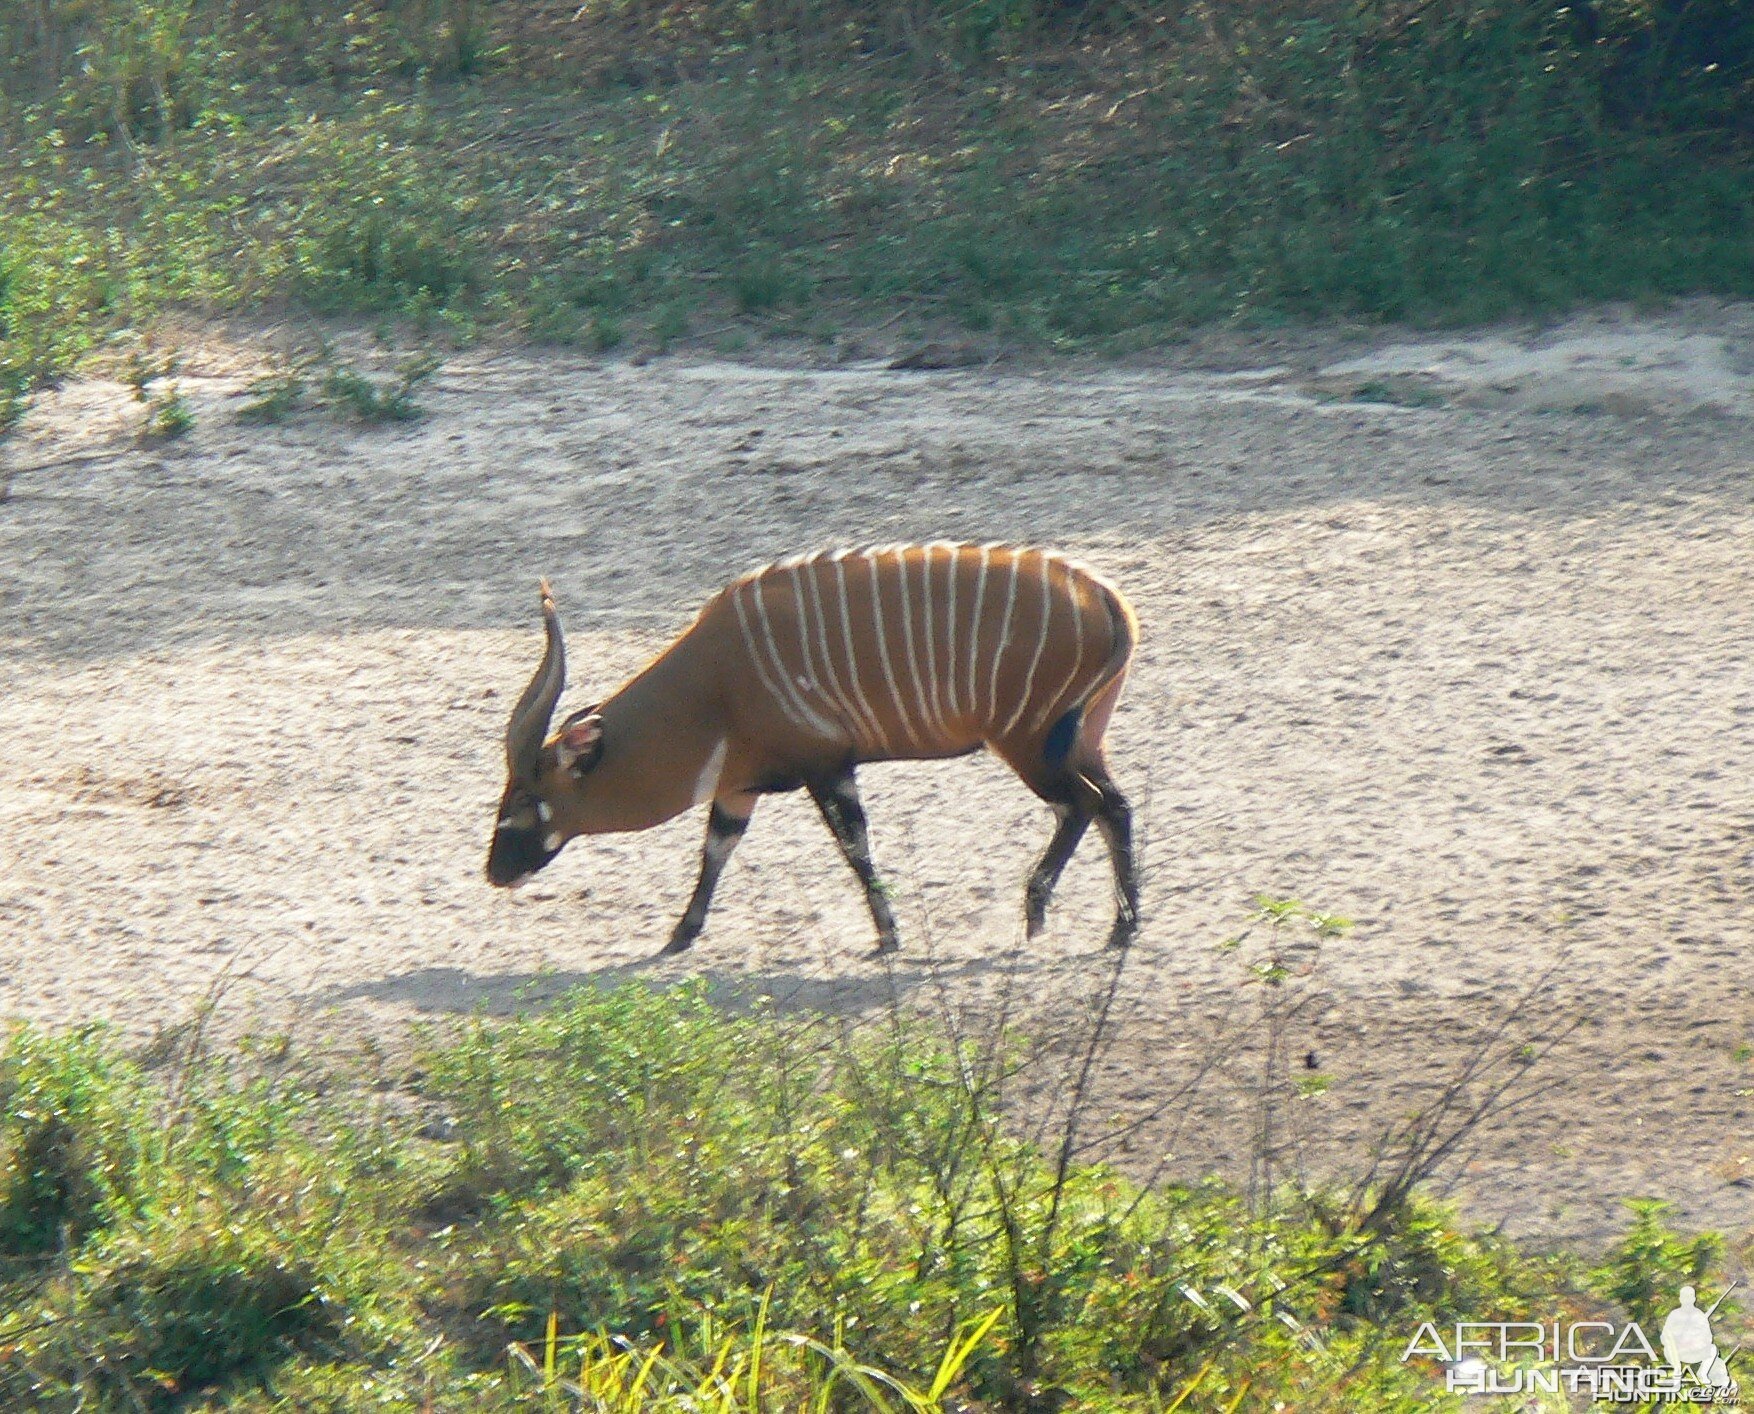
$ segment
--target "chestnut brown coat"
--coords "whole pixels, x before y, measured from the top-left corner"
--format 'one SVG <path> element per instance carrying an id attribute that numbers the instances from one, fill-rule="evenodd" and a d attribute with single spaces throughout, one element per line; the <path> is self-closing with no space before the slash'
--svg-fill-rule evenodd
<path id="1" fill-rule="evenodd" d="M 693 806 L 712 802 L 696 894 L 665 950 L 681 951 L 700 933 L 716 880 L 762 793 L 808 788 L 866 890 L 883 951 L 896 946 L 894 918 L 872 866 L 853 770 L 865 762 L 950 758 L 985 746 L 1006 762 L 1059 816 L 1059 825 L 1026 890 L 1027 932 L 1037 932 L 1057 878 L 1092 819 L 1105 835 L 1114 865 L 1118 906 L 1110 942 L 1126 944 L 1138 927 L 1128 805 L 1108 776 L 1101 743 L 1137 638 L 1136 618 L 1120 593 L 1086 566 L 1046 549 L 940 543 L 812 553 L 768 565 L 726 586 L 672 645 L 610 699 L 568 717 L 551 737 L 547 727 L 565 680 L 564 646 L 558 616 L 544 583 L 545 654 L 507 729 L 508 780 L 487 869 L 492 883 L 513 885 L 545 865 L 576 835 L 649 828 Z"/>

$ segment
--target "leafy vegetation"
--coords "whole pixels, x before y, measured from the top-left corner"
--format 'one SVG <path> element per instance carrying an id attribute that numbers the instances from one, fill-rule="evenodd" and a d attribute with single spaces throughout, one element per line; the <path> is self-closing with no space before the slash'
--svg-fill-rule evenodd
<path id="1" fill-rule="evenodd" d="M 417 388 L 437 371 L 440 362 L 430 355 L 407 360 L 392 381 L 378 382 L 346 365 L 333 366 L 322 379 L 322 393 L 332 405 L 350 410 L 359 420 L 367 422 L 404 422 L 417 420 L 423 413 L 414 396 Z M 263 406 L 278 407 L 277 396 L 283 396 L 289 384 L 250 404 L 246 412 Z M 258 410 L 254 415 L 260 418 L 264 414 Z"/>
<path id="2" fill-rule="evenodd" d="M 1754 16 L 1735 0 L 1603 0 L 1566 6 L 1511 0 L 1432 6 L 1389 0 L 1143 6 L 1112 0 L 917 0 L 882 7 L 813 0 L 783 6 L 712 0 L 379 0 L 243 5 L 230 0 L 19 0 L 0 19 L 0 423 L 16 415 L 29 391 L 124 327 L 142 327 L 169 304 L 211 311 L 267 306 L 407 320 L 416 328 L 466 338 L 486 322 L 602 349 L 635 337 L 655 347 L 740 324 L 810 338 L 904 315 L 1059 346 L 1120 346 L 1169 337 L 1192 321 L 1345 315 L 1428 320 L 1479 319 L 1586 298 L 1754 293 Z"/>
<path id="3" fill-rule="evenodd" d="M 1505 1319 L 1596 1307 L 1577 1264 L 1522 1255 L 1504 1240 L 1461 1232 L 1445 1209 L 1415 1196 L 1365 1223 L 1355 1199 L 1291 1191 L 1266 1208 L 1211 1182 L 1143 1190 L 1102 1166 L 1067 1166 L 1011 1134 L 973 1076 L 993 1059 L 888 1021 L 866 1037 L 829 1022 L 723 1012 L 699 989 L 625 988 L 574 993 L 541 1016 L 469 1026 L 398 1068 L 371 1052 L 354 1072 L 301 1068 L 282 1039 L 221 1059 L 188 1046 L 156 1071 L 123 1057 L 98 1031 L 12 1033 L 0 1072 L 0 1403 L 52 1409 L 751 1409 L 1004 1408 L 1393 1410 L 1441 1405 L 1432 1371 L 1400 1358 L 1419 1320 Z M 1627 1303 L 1708 1271 L 1715 1248 L 1678 1240 L 1648 1208 L 1597 1279 Z"/>

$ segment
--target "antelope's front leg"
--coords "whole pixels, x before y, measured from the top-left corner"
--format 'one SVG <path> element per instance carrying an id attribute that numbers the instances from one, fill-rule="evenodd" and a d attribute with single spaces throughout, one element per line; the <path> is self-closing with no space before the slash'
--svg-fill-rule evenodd
<path id="1" fill-rule="evenodd" d="M 861 882 L 878 934 L 877 953 L 893 952 L 899 948 L 895 919 L 870 857 L 867 820 L 858 796 L 853 769 L 849 766 L 836 775 L 807 782 L 808 789 L 849 864 Z"/>
<path id="2" fill-rule="evenodd" d="M 710 810 L 699 879 L 686 910 L 660 955 L 675 955 L 688 950 L 702 931 L 707 912 L 720 875 L 733 851 L 747 829 L 754 805 L 752 796 L 740 815 L 735 809 L 744 803 L 736 800 L 728 809 L 726 802 L 715 801 Z"/>

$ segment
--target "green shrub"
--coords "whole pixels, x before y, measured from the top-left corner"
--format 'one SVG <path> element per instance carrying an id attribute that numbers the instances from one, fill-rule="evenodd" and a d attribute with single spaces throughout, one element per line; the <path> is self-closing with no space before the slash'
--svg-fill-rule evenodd
<path id="1" fill-rule="evenodd" d="M 138 1076 L 112 1058 L 98 1030 L 76 1031 L 56 1040 L 26 1029 L 14 1029 L 0 1058 L 0 1257 L 31 1257 L 76 1245 L 127 1205 L 140 1152 L 132 1110 L 145 1095 Z"/>
<path id="2" fill-rule="evenodd" d="M 592 3 L 557 28 L 524 6 L 453 0 L 246 6 L 223 0 L 53 0 L 0 32 L 0 179 L 0 431 L 17 419 L 31 394 L 116 329 L 145 329 L 170 305 L 213 311 L 294 302 L 325 314 L 385 316 L 459 336 L 508 323 L 540 338 L 606 348 L 640 327 L 662 348 L 726 312 L 797 330 L 820 316 L 852 328 L 905 309 L 1052 346 L 1142 347 L 1194 322 L 1351 316 L 1436 322 L 1480 320 L 1596 299 L 1754 293 L 1754 26 L 1732 2 L 1551 7 L 1496 0 L 1424 8 L 1331 1 L 1171 10 L 1027 0 L 866 8 L 825 1 L 783 10 L 708 0 L 641 20 L 639 7 Z"/>
<path id="3" fill-rule="evenodd" d="M 179 392 L 172 392 L 154 399 L 149 404 L 147 421 L 142 434 L 149 441 L 170 441 L 186 435 L 195 425 L 194 414 L 187 401 Z"/>
<path id="4" fill-rule="evenodd" d="M 393 379 L 375 380 L 344 364 L 331 367 L 321 381 L 321 393 L 330 404 L 367 423 L 417 421 L 425 412 L 415 399 L 416 390 L 438 370 L 441 361 L 433 356 L 418 356 L 405 361 Z"/>
<path id="5" fill-rule="evenodd" d="M 464 240 L 465 221 L 439 204 L 367 196 L 354 198 L 343 208 L 311 213 L 301 240 L 299 289 L 316 307 L 326 309 L 404 309 L 421 297 L 440 307 L 479 288 L 482 275 Z"/>
<path id="6" fill-rule="evenodd" d="M 1664 1220 L 1671 1205 L 1658 1199 L 1627 1200 L 1626 1205 L 1633 1215 L 1629 1229 L 1607 1254 L 1606 1260 L 1591 1273 L 1596 1289 L 1625 1310 L 1647 1330 L 1656 1331 L 1674 1304 L 1680 1286 L 1697 1286 L 1714 1270 L 1724 1250 L 1721 1236 L 1710 1232 L 1687 1237 L 1672 1231 Z"/>
<path id="7" fill-rule="evenodd" d="M 700 985 L 663 992 L 632 985 L 571 993 L 539 1015 L 434 1033 L 415 1063 L 403 1104 L 386 1109 L 381 1068 L 317 1071 L 295 1086 L 285 1045 L 219 1058 L 174 1045 L 175 1066 L 149 1078 L 93 1033 L 15 1032 L 4 1055 L 7 1279 L 0 1282 L 0 1405 L 49 1409 L 453 1407 L 492 1410 L 615 1393 L 617 1409 L 682 1410 L 727 1369 L 738 1372 L 719 1409 L 876 1407 L 874 1391 L 931 1390 L 950 1354 L 957 1398 L 995 1409 L 1225 1407 L 1244 1397 L 1308 1411 L 1415 1408 L 1430 1396 L 1429 1376 L 1397 1358 L 1420 1320 L 1553 1319 L 1555 1307 L 1592 1309 L 1575 1261 L 1524 1256 L 1508 1241 L 1465 1233 L 1448 1210 L 1414 1195 L 1366 1232 L 1355 1200 L 1338 1194 L 1282 1192 L 1265 1214 L 1216 1181 L 1143 1190 L 1101 1167 L 1059 1165 L 1010 1131 L 980 1078 L 1028 1062 L 1021 1047 L 957 1045 L 897 1016 L 865 1035 L 805 1017 L 727 1011 Z M 1716 1247 L 1675 1237 L 1646 1210 L 1596 1278 L 1604 1295 L 1633 1311 L 1707 1275 Z"/>
<path id="8" fill-rule="evenodd" d="M 280 423 L 297 410 L 304 396 L 306 384 L 304 376 L 296 372 L 265 376 L 252 382 L 247 390 L 250 400 L 238 411 L 239 420 L 268 424 Z"/>
<path id="9" fill-rule="evenodd" d="M 327 1299 L 315 1261 L 293 1241 L 259 1223 L 241 1227 L 224 1208 L 195 1200 L 170 1221 L 135 1231 L 96 1258 L 86 1279 L 82 1307 L 90 1343 L 88 1358 L 119 1386 L 139 1388 L 153 1383 L 171 1394 L 264 1372 L 317 1340 L 336 1336 L 342 1315 Z"/>

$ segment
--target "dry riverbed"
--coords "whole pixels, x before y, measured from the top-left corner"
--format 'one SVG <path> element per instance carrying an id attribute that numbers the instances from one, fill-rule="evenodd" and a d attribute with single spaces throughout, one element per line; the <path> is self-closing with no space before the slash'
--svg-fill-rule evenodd
<path id="1" fill-rule="evenodd" d="M 213 332 L 190 344 L 179 382 L 197 421 L 180 441 L 142 446 L 129 390 L 94 378 L 46 397 L 0 462 L 15 469 L 0 530 L 0 1013 L 56 1024 L 103 1017 L 140 1036 L 184 1018 L 222 975 L 227 1021 L 345 1042 L 476 1009 L 503 1011 L 589 978 L 706 976 L 854 1017 L 900 1002 L 989 1016 L 1007 998 L 1032 1028 L 1071 1027 L 1105 974 L 1106 878 L 1094 838 L 1073 864 L 1046 936 L 1021 946 L 1021 877 L 1048 835 L 1048 813 L 989 758 L 865 772 L 876 850 L 899 896 L 906 952 L 881 965 L 853 882 L 803 799 L 765 801 L 693 955 L 648 966 L 691 888 L 702 820 L 576 845 L 522 894 L 492 892 L 480 872 L 500 782 L 503 717 L 539 652 L 533 583 L 550 576 L 568 624 L 575 706 L 603 694 L 665 642 L 726 577 L 796 549 L 917 538 L 1007 538 L 1069 547 L 1121 584 L 1139 609 L 1144 637 L 1110 746 L 1145 833 L 1146 927 L 1127 969 L 1097 1091 L 1104 1111 L 1143 1119 L 1120 1154 L 1134 1168 L 1247 1175 L 1261 997 L 1230 950 L 1256 896 L 1293 897 L 1356 921 L 1297 986 L 1320 995 L 1286 1039 L 1332 1087 L 1295 1109 L 1312 1171 L 1356 1173 L 1383 1129 L 1432 1096 L 1540 979 L 1505 1038 L 1537 1045 L 1587 1016 L 1527 1077 L 1537 1095 L 1495 1119 L 1443 1171 L 1474 1217 L 1546 1237 L 1594 1241 L 1623 1225 L 1622 1196 L 1670 1198 L 1684 1222 L 1746 1234 L 1754 1219 L 1754 312 L 1700 305 L 1655 318 L 1592 315 L 1559 327 L 1454 337 L 1233 339 L 1134 364 L 1017 363 L 905 373 L 856 348 L 753 365 L 682 356 L 640 364 L 513 349 L 453 354 L 410 425 L 372 430 L 313 411 L 265 428 L 236 419 L 262 346 Z"/>

